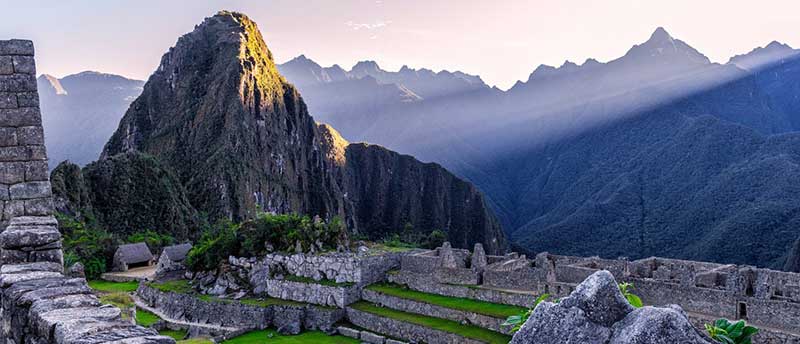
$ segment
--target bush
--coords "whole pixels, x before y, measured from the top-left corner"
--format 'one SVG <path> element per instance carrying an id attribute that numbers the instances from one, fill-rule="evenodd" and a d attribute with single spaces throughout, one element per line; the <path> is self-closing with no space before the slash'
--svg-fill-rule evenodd
<path id="1" fill-rule="evenodd" d="M 313 220 L 308 217 L 295 214 L 279 214 L 259 213 L 256 218 L 238 225 L 226 220 L 219 222 L 211 228 L 205 230 L 200 240 L 190 252 L 187 258 L 187 264 L 192 271 L 213 270 L 230 256 L 245 257 L 255 257 L 264 255 L 271 251 L 279 251 L 290 252 L 294 250 L 296 243 L 300 243 L 304 250 L 309 250 L 313 247 L 320 250 L 336 248 L 336 244 L 346 240 L 346 229 L 340 219 L 334 218 L 327 223 L 317 218 Z"/>
<path id="2" fill-rule="evenodd" d="M 443 231 L 439 230 L 433 230 L 428 236 L 424 245 L 425 248 L 430 249 L 434 249 L 443 245 L 447 240 L 447 235 Z"/>
<path id="3" fill-rule="evenodd" d="M 88 225 L 69 216 L 61 214 L 56 214 L 63 237 L 63 247 L 65 255 L 65 265 L 68 267 L 75 263 L 80 262 L 84 265 L 85 269 L 86 277 L 90 279 L 96 279 L 103 273 L 107 271 L 116 246 L 117 242 L 110 233 L 93 225 Z"/>
<path id="4" fill-rule="evenodd" d="M 743 320 L 733 323 L 725 319 L 719 319 L 713 324 L 705 324 L 705 327 L 710 337 L 717 342 L 727 344 L 752 344 L 752 337 L 760 330 L 755 327 L 747 325 L 745 321 Z"/>
<path id="5" fill-rule="evenodd" d="M 150 230 L 146 230 L 146 231 L 133 234 L 127 237 L 126 240 L 127 243 L 134 243 L 145 242 L 151 250 L 156 251 L 160 251 L 163 247 L 168 246 L 174 244 L 175 240 L 172 236 L 165 234 L 161 234 L 157 232 Z"/>

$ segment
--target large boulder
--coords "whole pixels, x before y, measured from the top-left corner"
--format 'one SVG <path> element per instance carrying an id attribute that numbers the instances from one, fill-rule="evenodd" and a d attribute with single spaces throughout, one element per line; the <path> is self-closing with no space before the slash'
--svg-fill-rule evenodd
<path id="1" fill-rule="evenodd" d="M 680 343 L 685 344 L 712 344 L 693 327 L 679 306 L 664 308 L 647 307 L 636 309 L 629 304 L 619 290 L 618 285 L 612 274 L 607 271 L 598 271 L 590 276 L 569 295 L 558 303 L 543 302 L 538 305 L 529 319 L 513 337 L 511 344 L 652 344 Z"/>

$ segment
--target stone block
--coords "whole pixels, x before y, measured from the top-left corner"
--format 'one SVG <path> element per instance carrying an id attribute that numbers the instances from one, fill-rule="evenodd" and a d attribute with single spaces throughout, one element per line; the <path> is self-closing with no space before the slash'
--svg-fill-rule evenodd
<path id="1" fill-rule="evenodd" d="M 340 326 L 336 328 L 338 333 L 339 334 L 343 336 L 351 338 L 358 339 L 360 338 L 360 331 L 348 327 Z"/>
<path id="2" fill-rule="evenodd" d="M 0 260 L 5 264 L 18 264 L 25 263 L 29 262 L 29 252 L 27 252 L 20 250 L 4 249 L 0 249 Z"/>
<path id="3" fill-rule="evenodd" d="M 34 56 L 34 49 L 33 42 L 29 40 L 11 39 L 13 40 L 0 40 L 0 55 L 23 55 Z"/>
<path id="4" fill-rule="evenodd" d="M 14 72 L 19 73 L 35 75 L 36 74 L 34 56 L 13 56 L 13 62 Z"/>
<path id="5" fill-rule="evenodd" d="M 16 264 L 7 264 L 0 267 L 0 274 L 11 274 L 28 272 L 41 271 L 48 271 L 59 272 L 62 270 L 61 267 L 54 263 L 48 262 L 34 262 L 36 263 Z"/>
<path id="6" fill-rule="evenodd" d="M 16 128 L 8 127 L 0 127 L 0 147 L 4 147 L 17 146 L 18 144 L 17 136 L 17 132 Z"/>
<path id="7" fill-rule="evenodd" d="M 51 197 L 47 197 L 45 198 L 26 200 L 24 202 L 24 215 L 29 216 L 43 216 L 53 214 L 54 210 L 54 206 L 53 201 Z"/>
<path id="8" fill-rule="evenodd" d="M 402 341 L 391 339 L 386 339 L 385 344 L 409 344 L 407 343 Z"/>
<path id="9" fill-rule="evenodd" d="M 0 75 L 0 92 L 34 92 L 37 90 L 37 86 L 36 81 L 34 75 L 30 74 L 13 74 L 11 75 Z"/>
<path id="10" fill-rule="evenodd" d="M 51 215 L 46 216 L 21 216 L 13 218 L 10 222 L 10 226 L 58 226 L 58 222 L 56 218 Z"/>
<path id="11" fill-rule="evenodd" d="M 27 182 L 15 184 L 10 186 L 9 191 L 10 199 L 15 200 L 36 199 L 51 196 L 51 186 L 49 181 L 37 181 L 35 182 Z"/>
<path id="12" fill-rule="evenodd" d="M 45 181 L 49 180 L 48 170 L 48 166 L 47 161 L 33 161 L 29 162 L 24 162 L 25 170 L 25 181 Z"/>
<path id="13" fill-rule="evenodd" d="M 0 93 L 0 109 L 10 109 L 19 107 L 17 97 L 15 94 L 11 93 Z"/>
<path id="14" fill-rule="evenodd" d="M 0 184 L 0 201 L 7 201 L 11 198 L 9 198 L 9 193 L 8 191 L 9 187 L 8 185 Z"/>
<path id="15" fill-rule="evenodd" d="M 0 75 L 9 75 L 14 73 L 13 62 L 13 57 L 11 56 L 0 56 Z"/>
<path id="16" fill-rule="evenodd" d="M 2 220 L 10 220 L 15 217 L 19 216 L 24 215 L 24 201 L 10 200 L 12 201 L 6 201 L 3 210 Z"/>
<path id="17" fill-rule="evenodd" d="M 21 127 L 17 128 L 17 140 L 19 143 L 19 145 L 44 145 L 44 135 L 43 130 L 41 126 L 28 126 L 26 127 Z"/>
<path id="18" fill-rule="evenodd" d="M 57 249 L 40 251 L 35 251 L 31 252 L 29 257 L 30 261 L 35 262 L 52 262 L 57 263 L 62 266 L 64 265 L 63 256 L 63 252 L 61 248 Z"/>
<path id="19" fill-rule="evenodd" d="M 23 227 L 11 229 L 12 225 L 0 234 L 0 247 L 7 249 L 16 249 L 33 248 L 49 244 L 60 241 L 61 237 L 60 233 L 55 227 L 49 226 L 43 226 Z"/>
<path id="20" fill-rule="evenodd" d="M 361 341 L 372 344 L 384 344 L 385 340 L 385 337 L 369 332 L 365 331 L 361 331 L 360 337 Z"/>
<path id="21" fill-rule="evenodd" d="M 25 180 L 25 163 L 21 162 L 0 162 L 0 184 L 14 184 L 26 181 Z"/>
<path id="22" fill-rule="evenodd" d="M 41 126 L 41 119 L 39 109 L 35 107 L 26 107 L 28 108 L 8 109 L 0 109 L 0 127 L 9 127 L 32 126 Z M 1 78 L 0 81 L 0 88 L 2 88 L 3 83 Z"/>
<path id="23" fill-rule="evenodd" d="M 16 94 L 17 103 L 18 107 L 39 107 L 39 98 L 37 92 L 24 92 Z"/>

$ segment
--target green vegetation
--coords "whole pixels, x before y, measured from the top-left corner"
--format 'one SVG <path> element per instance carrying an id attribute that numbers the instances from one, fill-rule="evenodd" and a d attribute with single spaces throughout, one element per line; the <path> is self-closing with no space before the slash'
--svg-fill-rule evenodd
<path id="1" fill-rule="evenodd" d="M 258 344 L 262 343 L 277 344 L 357 344 L 361 341 L 343 336 L 329 336 L 320 331 L 312 331 L 306 332 L 293 336 L 288 336 L 282 335 L 273 330 L 263 330 L 250 332 L 223 342 L 227 344 Z"/>
<path id="2" fill-rule="evenodd" d="M 138 287 L 139 282 L 135 281 L 125 282 L 115 282 L 100 280 L 90 280 L 88 283 L 91 288 L 97 291 L 102 292 L 107 292 L 111 293 L 120 292 L 128 293 L 135 292 Z"/>
<path id="3" fill-rule="evenodd" d="M 349 306 L 354 309 L 397 320 L 415 324 L 431 328 L 438 330 L 452 333 L 469 338 L 483 341 L 493 344 L 507 344 L 512 337 L 471 325 L 463 325 L 453 321 L 404 312 L 378 306 L 364 301 L 361 301 Z"/>
<path id="4" fill-rule="evenodd" d="M 155 283 L 151 283 L 148 285 L 162 292 L 171 292 L 185 294 L 193 293 L 193 290 L 188 280 L 172 280 L 174 281 L 168 281 Z"/>
<path id="5" fill-rule="evenodd" d="M 548 299 L 550 295 L 546 293 L 539 296 L 534 302 L 531 308 L 520 313 L 520 314 L 509 316 L 506 320 L 501 326 L 513 326 L 511 330 L 512 333 L 518 332 L 532 314 L 537 306 L 542 302 Z"/>
<path id="6" fill-rule="evenodd" d="M 422 248 L 433 249 L 442 245 L 447 239 L 447 234 L 440 230 L 434 230 L 427 234 L 415 230 L 414 226 L 410 223 L 406 223 L 404 227 L 400 233 L 392 234 L 384 238 L 381 242 L 385 247 L 403 250 L 418 248 Z"/>
<path id="7" fill-rule="evenodd" d="M 99 297 L 100 302 L 104 304 L 109 304 L 119 308 L 123 310 L 134 306 L 134 301 L 130 294 L 126 292 L 114 292 L 104 294 Z"/>
<path id="8" fill-rule="evenodd" d="M 636 295 L 630 292 L 631 289 L 634 289 L 634 284 L 625 282 L 618 285 L 620 291 L 626 299 L 633 307 L 637 308 L 641 308 L 643 305 L 642 300 Z"/>
<path id="9" fill-rule="evenodd" d="M 181 340 L 177 341 L 177 344 L 213 344 L 213 343 L 210 339 L 206 338 L 190 338 L 192 339 Z"/>
<path id="10" fill-rule="evenodd" d="M 284 280 L 303 283 L 310 284 L 317 284 L 334 287 L 350 287 L 355 284 L 351 282 L 336 282 L 332 280 L 326 279 L 322 279 L 318 281 L 312 278 L 293 275 L 287 275 Z"/>
<path id="11" fill-rule="evenodd" d="M 175 239 L 171 236 L 166 234 L 161 234 L 157 232 L 148 229 L 148 230 L 130 235 L 129 235 L 125 241 L 128 243 L 134 243 L 145 242 L 152 251 L 156 252 L 160 251 L 164 247 L 169 246 L 175 243 Z"/>
<path id="12" fill-rule="evenodd" d="M 69 266 L 80 261 L 84 266 L 86 277 L 90 279 L 97 279 L 102 273 L 106 272 L 110 262 L 109 258 L 113 256 L 116 245 L 116 242 L 110 233 L 94 225 L 94 221 L 84 222 L 76 220 L 72 217 L 61 214 L 56 214 L 63 237 L 64 258 L 65 266 Z"/>
<path id="13" fill-rule="evenodd" d="M 422 302 L 457 310 L 480 314 L 498 318 L 505 318 L 526 311 L 522 307 L 500 304 L 464 298 L 459 298 L 421 292 L 409 289 L 400 285 L 385 283 L 368 286 L 367 289 L 391 296 Z"/>
<path id="14" fill-rule="evenodd" d="M 160 333 L 158 334 L 170 337 L 176 340 L 176 341 L 180 341 L 184 339 L 187 335 L 187 331 L 185 330 L 169 330 L 165 329 L 158 332 Z"/>
<path id="15" fill-rule="evenodd" d="M 141 309 L 137 309 L 136 314 L 136 323 L 141 326 L 145 327 L 149 327 L 161 320 L 158 316 L 148 311 Z"/>
<path id="16" fill-rule="evenodd" d="M 760 330 L 755 327 L 747 325 L 743 319 L 733 323 L 725 319 L 719 319 L 713 324 L 705 324 L 705 327 L 710 337 L 717 342 L 725 344 L 752 344 L 752 337 Z"/>
<path id="17" fill-rule="evenodd" d="M 221 220 L 214 225 L 204 230 L 202 237 L 190 252 L 187 258 L 187 264 L 194 271 L 215 269 L 222 262 L 230 256 L 245 257 L 261 256 L 269 252 L 268 246 L 277 251 L 291 251 L 295 249 L 295 245 L 299 242 L 304 250 L 309 250 L 320 242 L 323 246 L 315 248 L 319 250 L 332 249 L 346 238 L 346 230 L 340 219 L 334 217 L 329 223 L 324 221 L 294 214 L 272 214 L 259 212 L 255 219 L 239 224 L 226 220 Z"/>

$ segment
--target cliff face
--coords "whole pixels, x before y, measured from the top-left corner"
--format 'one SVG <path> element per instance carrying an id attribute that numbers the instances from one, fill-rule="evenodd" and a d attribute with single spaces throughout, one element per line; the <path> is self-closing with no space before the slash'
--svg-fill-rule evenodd
<path id="1" fill-rule="evenodd" d="M 496 220 L 475 188 L 436 165 L 423 163 L 376 146 L 351 145 L 330 127 L 315 124 L 297 90 L 279 74 L 255 23 L 242 14 L 221 12 L 207 19 L 192 32 L 180 38 L 176 46 L 164 55 L 157 71 L 149 78 L 140 97 L 133 103 L 103 151 L 101 161 L 112 159 L 123 153 L 140 152 L 154 157 L 165 169 L 174 172 L 193 208 L 212 219 L 224 217 L 240 220 L 252 216 L 258 208 L 276 212 L 294 212 L 325 217 L 342 216 L 351 230 L 376 238 L 403 228 L 408 222 L 421 231 L 444 230 L 455 244 L 466 247 L 480 241 L 493 253 L 505 249 L 505 240 Z"/>

